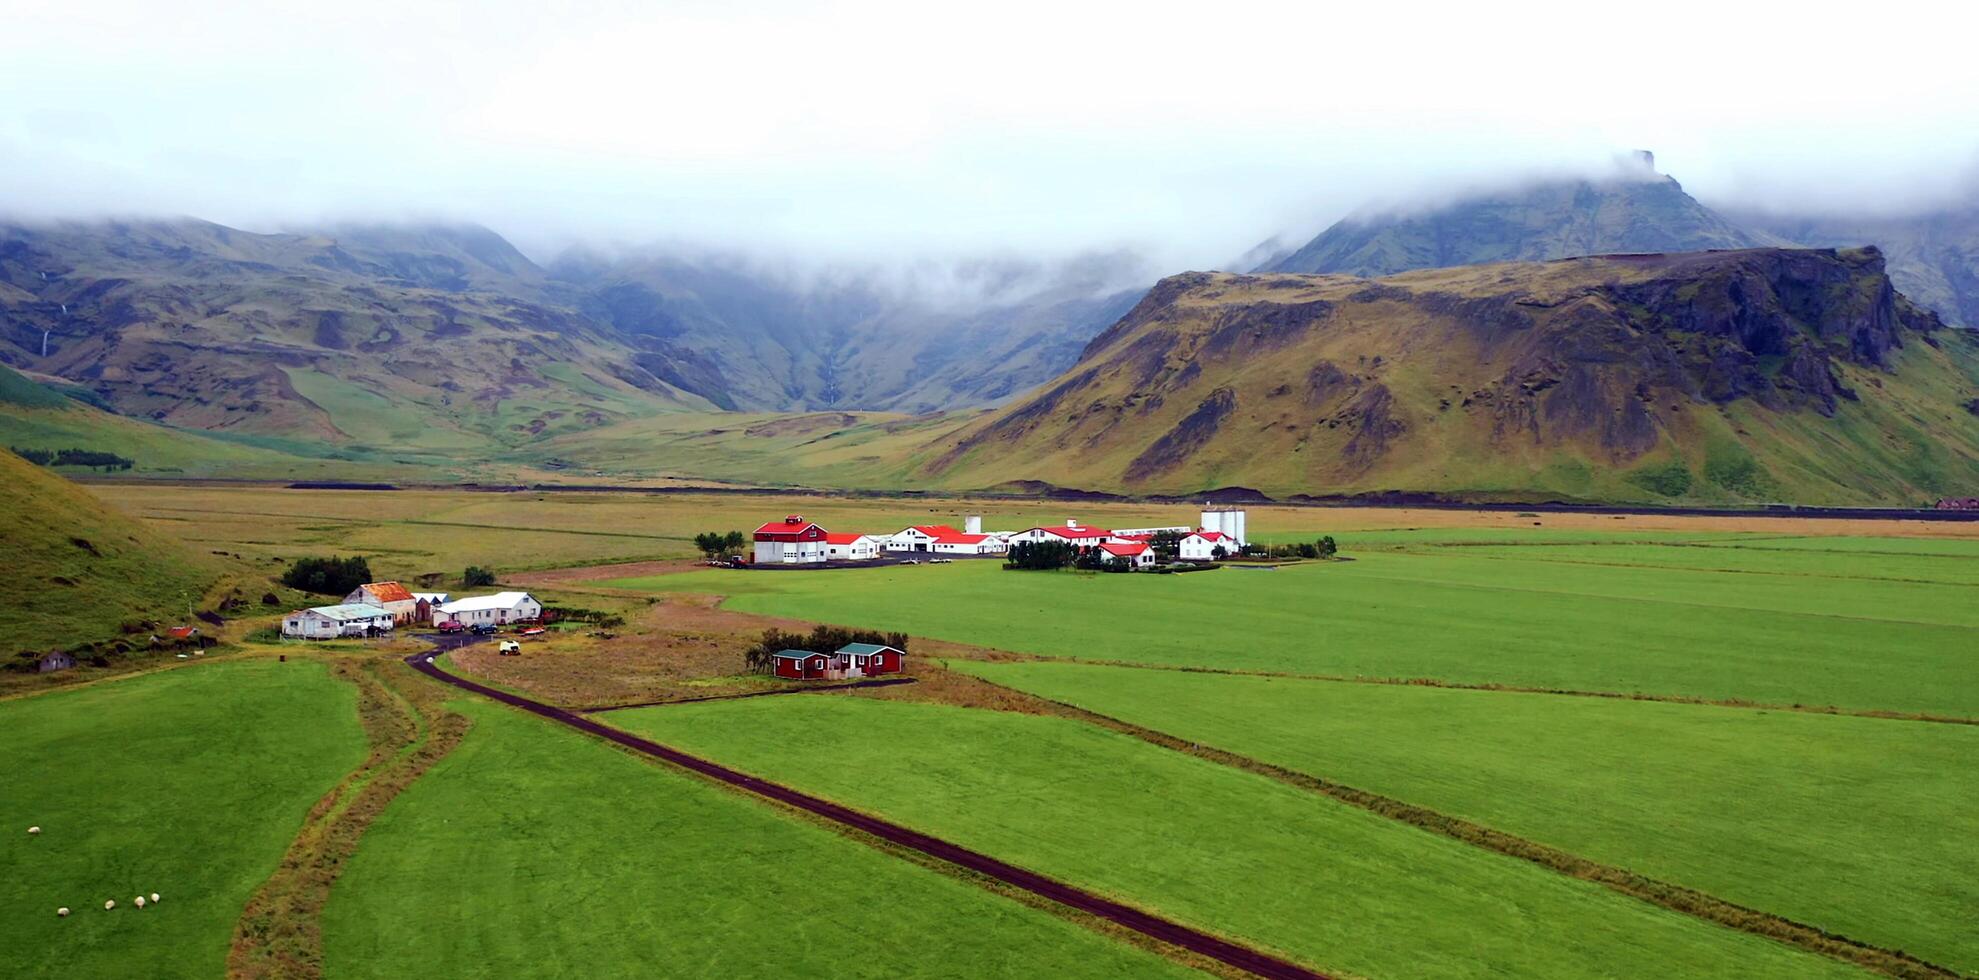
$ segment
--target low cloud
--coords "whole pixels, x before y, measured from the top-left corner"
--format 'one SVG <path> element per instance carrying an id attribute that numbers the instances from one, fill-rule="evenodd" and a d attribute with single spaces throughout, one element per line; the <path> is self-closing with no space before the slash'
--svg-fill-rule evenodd
<path id="1" fill-rule="evenodd" d="M 576 245 L 730 254 L 796 275 L 887 274 L 990 295 L 1026 261 L 1045 269 L 1123 254 L 1158 270 L 1222 266 L 1269 235 L 1296 242 L 1357 209 L 1402 207 L 1559 173 L 1597 173 L 1639 145 L 1703 200 L 1748 208 L 1862 211 L 1912 209 L 1972 196 L 1979 150 L 1979 68 L 1957 31 L 1918 31 L 1939 14 L 1897 2 L 1846 22 L 1701 2 L 1598 11 L 1581 4 L 1342 9 L 1286 1 L 1221 13 L 1182 3 L 1008 4 L 983 10 L 912 3 L 727 5 L 605 2 L 574 12 L 506 2 L 459 10 L 365 0 L 305 10 L 251 3 L 27 2 L 0 37 L 0 213 L 31 216 L 190 215 L 256 229 L 415 218 L 485 223 L 543 262 Z"/>

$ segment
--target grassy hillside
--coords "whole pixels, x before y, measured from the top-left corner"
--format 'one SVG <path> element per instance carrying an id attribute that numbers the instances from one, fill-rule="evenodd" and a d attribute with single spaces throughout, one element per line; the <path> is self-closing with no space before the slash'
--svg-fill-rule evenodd
<path id="1" fill-rule="evenodd" d="M 113 453 L 134 461 L 124 475 L 240 479 L 332 479 L 341 480 L 444 479 L 468 472 L 464 461 L 411 460 L 409 455 L 321 443 L 189 430 L 114 414 L 0 365 L 0 447 L 53 450 L 76 448 Z"/>
<path id="2" fill-rule="evenodd" d="M 482 454 L 555 432 L 665 411 L 712 407 L 663 380 L 659 356 L 635 360 L 611 330 L 586 319 L 545 288 L 543 273 L 494 235 L 478 229 L 349 229 L 333 235 L 258 235 L 198 221 L 0 227 L 0 359 L 85 386 L 122 414 L 193 428 L 357 449 L 383 449 L 441 462 L 467 452 Z"/>
<path id="3" fill-rule="evenodd" d="M 1335 494 L 1397 489 L 1507 498 L 1914 505 L 1979 489 L 1979 417 L 1968 406 L 1979 390 L 1979 346 L 1967 332 L 1945 330 L 1893 292 L 1876 251 L 1751 250 L 1667 256 L 1622 256 L 1422 271 L 1381 279 L 1190 274 L 1167 279 L 1056 382 L 972 424 L 918 459 L 926 478 L 950 486 L 989 486 L 1018 477 L 1089 489 L 1176 493 L 1237 484 L 1277 494 Z"/>
<path id="4" fill-rule="evenodd" d="M 7 452 L 0 452 L 0 520 L 6 527 L 7 576 L 0 580 L 0 608 L 6 608 L 8 626 L 0 645 L 7 653 L 69 647 L 117 636 L 119 623 L 141 619 L 182 620 L 220 573 L 212 563 L 183 544 L 116 511 L 70 481 Z"/>

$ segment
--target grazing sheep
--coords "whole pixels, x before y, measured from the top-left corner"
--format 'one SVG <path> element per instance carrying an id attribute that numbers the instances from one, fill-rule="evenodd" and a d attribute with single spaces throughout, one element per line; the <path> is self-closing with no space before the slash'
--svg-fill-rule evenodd
<path id="1" fill-rule="evenodd" d="M 153 892 L 150 896 L 151 902 L 155 904 L 161 900 L 159 893 Z"/>
<path id="2" fill-rule="evenodd" d="M 38 826 L 31 826 L 27 832 L 31 835 L 39 835 L 42 829 Z"/>
<path id="3" fill-rule="evenodd" d="M 145 907 L 146 903 L 146 899 L 141 895 L 134 898 L 134 904 L 137 908 L 141 909 Z"/>
<path id="4" fill-rule="evenodd" d="M 70 913 L 70 909 L 67 907 L 60 907 L 57 911 L 58 917 L 67 917 Z"/>
<path id="5" fill-rule="evenodd" d="M 116 904 L 114 900 L 107 900 L 104 904 L 105 911 L 114 909 Z"/>

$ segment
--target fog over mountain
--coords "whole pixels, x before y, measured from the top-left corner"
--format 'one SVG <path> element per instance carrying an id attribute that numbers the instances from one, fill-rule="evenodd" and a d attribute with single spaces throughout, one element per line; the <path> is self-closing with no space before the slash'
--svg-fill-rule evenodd
<path id="1" fill-rule="evenodd" d="M 570 11 L 507 2 L 455 9 L 367 0 L 313 8 L 206 2 L 174 7 L 86 0 L 11 5 L 0 49 L 0 210 L 15 218 L 188 215 L 258 232 L 357 222 L 478 222 L 544 265 L 575 244 L 604 250 L 669 243 L 802 269 L 886 266 L 922 287 L 946 268 L 1011 255 L 1049 264 L 1093 253 L 1136 252 L 1161 272 L 1221 266 L 1269 234 L 1304 236 L 1372 201 L 1418 201 L 1508 179 L 1601 169 L 1616 151 L 1648 146 L 1699 200 L 1780 210 L 1935 207 L 1967 190 L 1979 148 L 1979 72 L 1956 31 L 1917 30 L 1942 11 L 1897 2 L 1851 23 L 1844 53 L 1828 19 L 1691 3 L 1593 13 L 1579 6 L 1324 9 L 1283 2 L 1216 17 L 1188 4 L 1006 4 L 993 15 L 904 3 L 779 4 L 773 14 L 698 3 L 605 2 Z M 1641 60 L 1653 51 L 1682 52 L 1689 69 Z"/>

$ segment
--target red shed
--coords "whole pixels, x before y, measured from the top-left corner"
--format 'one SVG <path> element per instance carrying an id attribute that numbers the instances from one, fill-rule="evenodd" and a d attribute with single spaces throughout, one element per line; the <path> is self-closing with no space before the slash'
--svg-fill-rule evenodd
<path id="1" fill-rule="evenodd" d="M 841 647 L 836 653 L 840 669 L 855 670 L 867 676 L 899 672 L 903 669 L 905 652 L 891 646 L 862 643 L 852 643 Z"/>
<path id="2" fill-rule="evenodd" d="M 775 676 L 791 679 L 813 679 L 825 677 L 833 662 L 833 656 L 806 650 L 782 650 L 773 655 Z"/>

